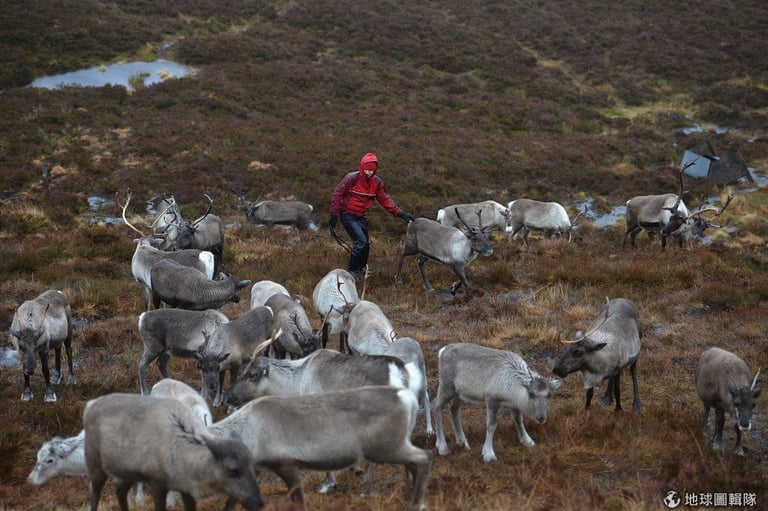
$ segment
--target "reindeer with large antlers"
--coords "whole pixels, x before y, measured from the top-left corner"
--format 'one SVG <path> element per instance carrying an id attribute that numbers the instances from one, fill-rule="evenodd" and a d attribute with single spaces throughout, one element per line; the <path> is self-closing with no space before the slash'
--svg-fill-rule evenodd
<path id="1" fill-rule="evenodd" d="M 626 245 L 627 235 L 631 240 L 631 244 L 634 249 L 636 235 L 645 229 L 651 236 L 657 233 L 660 234 L 662 248 L 666 247 L 667 237 L 673 234 L 677 237 L 679 246 L 682 247 L 686 221 L 690 214 L 690 212 L 682 199 L 685 193 L 683 177 L 685 170 L 694 164 L 695 159 L 683 165 L 679 172 L 680 191 L 678 195 L 672 193 L 657 195 L 636 196 L 626 202 L 626 231 L 622 243 L 622 247 Z"/>
<path id="2" fill-rule="evenodd" d="M 211 214 L 213 200 L 209 195 L 204 194 L 209 206 L 204 214 L 192 222 L 185 221 L 179 215 L 165 227 L 165 240 L 161 248 L 177 250 L 192 249 L 206 250 L 213 253 L 215 261 L 214 275 L 218 272 L 223 259 L 224 229 L 224 223 L 217 215 Z"/>
<path id="3" fill-rule="evenodd" d="M 209 279 L 213 279 L 214 271 L 214 255 L 208 251 L 193 249 L 188 249 L 175 252 L 167 252 L 156 248 L 163 242 L 162 238 L 145 233 L 129 222 L 126 216 L 126 211 L 131 200 L 131 193 L 129 189 L 125 205 L 121 205 L 123 222 L 130 228 L 139 234 L 140 238 L 134 239 L 136 246 L 131 263 L 132 273 L 136 281 L 140 283 L 144 292 L 146 312 L 151 309 L 152 299 L 151 267 L 162 259 L 170 259 L 184 266 L 195 268 Z M 162 214 L 157 217 L 162 218 Z M 154 223 L 150 228 L 154 227 Z"/>
<path id="4" fill-rule="evenodd" d="M 609 406 L 615 396 L 617 411 L 621 410 L 620 395 L 620 377 L 622 369 L 629 367 L 633 382 L 634 397 L 633 402 L 633 409 L 638 412 L 641 408 L 637 382 L 636 365 L 640 349 L 641 324 L 638 311 L 630 300 L 623 298 L 617 298 L 608 301 L 602 308 L 598 317 L 591 322 L 585 334 L 579 335 L 573 340 L 563 342 L 568 345 L 552 372 L 559 377 L 564 377 L 573 372 L 581 371 L 586 393 L 586 410 L 590 407 L 595 387 L 604 379 L 608 379 L 608 386 L 602 401 L 602 405 Z"/>
<path id="5" fill-rule="evenodd" d="M 702 207 L 684 218 L 673 216 L 661 231 L 660 235 L 663 237 L 669 236 L 687 228 L 691 230 L 691 235 L 695 238 L 700 238 L 706 229 L 711 228 L 723 228 L 727 224 L 715 224 L 713 221 L 721 215 L 733 200 L 734 196 L 731 192 L 728 197 L 725 203 L 721 208 L 709 207 Z M 705 213 L 715 213 L 708 218 L 703 217 Z"/>

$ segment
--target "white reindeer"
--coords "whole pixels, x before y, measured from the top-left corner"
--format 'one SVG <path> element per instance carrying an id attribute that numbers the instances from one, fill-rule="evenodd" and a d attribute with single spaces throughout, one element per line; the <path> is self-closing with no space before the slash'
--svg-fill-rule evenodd
<path id="1" fill-rule="evenodd" d="M 449 449 L 445 438 L 442 416 L 443 408 L 449 404 L 457 443 L 469 450 L 469 443 L 463 430 L 459 410 L 461 403 L 466 402 L 485 406 L 487 411 L 486 437 L 482 450 L 483 461 L 488 462 L 497 460 L 493 446 L 493 439 L 497 426 L 496 416 L 499 408 L 508 408 L 512 411 L 520 442 L 532 448 L 535 444 L 525 429 L 523 417 L 529 417 L 542 424 L 547 421 L 548 401 L 552 391 L 560 386 L 560 380 L 547 380 L 529 368 L 525 361 L 516 353 L 472 344 L 459 343 L 445 346 L 439 351 L 439 384 L 437 396 L 433 405 L 436 417 L 438 452 L 442 455 L 449 454 Z"/>

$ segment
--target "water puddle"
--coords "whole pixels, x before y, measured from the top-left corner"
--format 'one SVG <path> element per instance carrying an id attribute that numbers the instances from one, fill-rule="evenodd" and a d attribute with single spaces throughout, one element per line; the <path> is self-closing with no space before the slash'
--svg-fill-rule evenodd
<path id="1" fill-rule="evenodd" d="M 711 132 L 718 134 L 722 134 L 726 133 L 730 131 L 736 131 L 731 128 L 722 127 L 714 124 L 704 124 L 694 123 L 694 126 L 683 127 L 677 128 L 674 130 L 676 133 L 688 135 L 696 133 L 700 133 Z"/>
<path id="2" fill-rule="evenodd" d="M 0 347 L 0 367 L 13 367 L 21 365 L 21 360 L 18 351 L 11 348 Z"/>
<path id="3" fill-rule="evenodd" d="M 596 227 L 605 227 L 613 225 L 623 218 L 626 212 L 626 205 L 624 204 L 613 207 L 610 212 L 601 214 L 596 210 L 595 199 L 591 198 L 575 203 L 575 208 L 579 211 L 583 211 L 586 218 L 591 220 Z"/>
<path id="4" fill-rule="evenodd" d="M 94 213 L 98 213 L 103 207 L 113 207 L 116 203 L 113 199 L 96 196 L 90 196 L 87 200 L 89 206 L 89 210 Z M 122 217 L 109 216 L 105 215 L 92 215 L 87 222 L 92 225 L 123 225 L 124 223 Z"/>
<path id="5" fill-rule="evenodd" d="M 133 62 L 124 62 L 106 65 L 94 66 L 80 70 L 37 78 L 28 86 L 34 88 L 57 89 L 68 87 L 101 87 L 109 85 L 122 86 L 132 91 L 137 83 L 148 86 L 170 79 L 184 77 L 195 73 L 195 69 L 164 59 L 148 62 L 139 61 Z"/>

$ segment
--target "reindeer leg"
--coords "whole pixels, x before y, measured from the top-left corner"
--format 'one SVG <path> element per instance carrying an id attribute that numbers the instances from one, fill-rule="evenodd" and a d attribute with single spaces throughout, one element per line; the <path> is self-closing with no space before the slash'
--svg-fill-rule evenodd
<path id="1" fill-rule="evenodd" d="M 525 226 L 523 226 L 523 233 L 522 237 L 525 245 L 527 247 L 529 246 L 528 241 L 528 237 L 530 230 Z"/>
<path id="2" fill-rule="evenodd" d="M 613 386 L 614 394 L 616 405 L 615 411 L 620 411 L 622 410 L 621 406 L 620 397 L 621 392 L 620 388 L 620 384 L 621 370 L 613 377 L 614 381 Z"/>
<path id="3" fill-rule="evenodd" d="M 32 401 L 33 395 L 31 388 L 30 381 L 30 375 L 24 373 L 24 383 L 23 392 L 21 398 L 22 401 Z"/>
<path id="4" fill-rule="evenodd" d="M 585 408 L 587 411 L 590 407 L 594 392 L 594 387 L 592 387 L 587 390 L 586 395 L 586 399 Z"/>
<path id="5" fill-rule="evenodd" d="M 424 268 L 424 263 L 428 260 L 424 255 L 419 255 L 417 260 L 417 264 L 423 280 L 425 287 L 428 291 L 434 291 L 434 289 L 427 277 Z"/>
<path id="6" fill-rule="evenodd" d="M 73 369 L 73 361 L 71 339 L 71 335 L 66 341 L 65 339 L 64 345 L 66 352 L 69 374 L 66 381 L 66 384 L 75 384 L 76 380 Z"/>
<path id="7" fill-rule="evenodd" d="M 328 324 L 324 322 L 322 326 L 322 332 L 321 345 L 323 349 L 327 349 L 326 348 L 328 342 L 329 334 L 329 326 Z M 323 319 L 322 316 L 321 319 Z"/>
<path id="8" fill-rule="evenodd" d="M 605 392 L 601 401 L 601 405 L 605 406 L 609 406 L 613 403 L 614 391 L 614 381 L 612 377 L 607 379 L 608 383 Z"/>
<path id="9" fill-rule="evenodd" d="M 57 401 L 57 397 L 52 387 L 51 383 L 48 360 L 48 351 L 44 351 L 40 353 L 41 364 L 46 388 L 45 393 L 44 402 L 50 402 L 52 403 Z"/>
<path id="10" fill-rule="evenodd" d="M 409 255 L 415 254 L 415 252 L 411 252 L 407 250 L 407 245 L 401 249 L 401 251 L 398 263 L 397 271 L 395 276 L 395 280 L 396 284 L 403 284 L 402 273 L 402 269 L 405 257 Z"/>
<path id="11" fill-rule="evenodd" d="M 54 348 L 54 370 L 53 375 L 51 379 L 51 383 L 56 384 L 60 384 L 62 379 L 61 368 L 61 346 L 57 346 L 59 347 Z"/>
<path id="12" fill-rule="evenodd" d="M 724 409 L 720 407 L 716 407 L 715 410 L 716 421 L 715 424 L 715 430 L 713 442 L 713 448 L 717 450 L 722 450 L 722 437 L 725 418 L 725 414 Z"/>
<path id="13" fill-rule="evenodd" d="M 454 283 L 451 287 L 451 294 L 455 295 L 459 288 L 463 285 L 468 289 L 469 287 L 469 283 L 464 270 L 463 266 L 459 264 L 454 264 L 456 265 L 451 265 L 451 268 L 460 280 Z"/>

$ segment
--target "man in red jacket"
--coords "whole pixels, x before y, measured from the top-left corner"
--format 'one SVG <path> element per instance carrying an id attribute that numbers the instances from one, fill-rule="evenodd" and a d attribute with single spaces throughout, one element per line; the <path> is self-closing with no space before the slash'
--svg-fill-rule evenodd
<path id="1" fill-rule="evenodd" d="M 390 196 L 381 178 L 376 174 L 378 167 L 378 161 L 376 155 L 372 153 L 366 153 L 361 159 L 358 170 L 348 173 L 335 188 L 331 200 L 329 225 L 332 234 L 336 237 L 335 228 L 340 216 L 343 225 L 353 242 L 347 270 L 356 275 L 364 270 L 367 264 L 370 243 L 366 213 L 372 206 L 375 198 L 388 211 L 394 216 L 401 218 L 407 222 L 413 221 L 414 217 L 397 206 Z"/>

